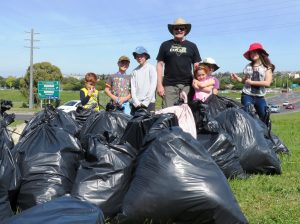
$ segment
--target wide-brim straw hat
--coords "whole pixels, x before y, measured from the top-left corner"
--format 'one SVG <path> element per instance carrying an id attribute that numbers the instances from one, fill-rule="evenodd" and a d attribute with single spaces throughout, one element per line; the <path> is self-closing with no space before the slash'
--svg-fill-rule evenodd
<path id="1" fill-rule="evenodd" d="M 263 44 L 257 43 L 252 43 L 249 48 L 243 55 L 245 58 L 251 61 L 250 54 L 251 51 L 255 51 L 257 50 L 263 52 L 266 56 L 270 56 L 269 55 L 264 49 L 262 45 Z"/>
<path id="2" fill-rule="evenodd" d="M 214 69 L 214 71 L 218 70 L 220 68 L 217 64 L 215 60 L 212 58 L 209 57 L 204 59 L 199 63 L 201 64 L 205 64 L 212 65 Z"/>
<path id="3" fill-rule="evenodd" d="M 191 28 L 191 24 L 186 22 L 185 20 L 181 18 L 177 18 L 174 22 L 173 24 L 168 24 L 168 28 L 169 32 L 173 35 L 174 34 L 173 31 L 174 26 L 181 26 L 181 25 L 186 27 L 185 36 L 190 32 Z"/>

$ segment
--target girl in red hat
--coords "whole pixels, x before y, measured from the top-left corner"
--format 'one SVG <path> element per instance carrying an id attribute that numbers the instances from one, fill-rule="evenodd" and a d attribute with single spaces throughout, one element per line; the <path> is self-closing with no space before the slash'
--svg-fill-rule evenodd
<path id="1" fill-rule="evenodd" d="M 263 48 L 263 46 L 259 43 L 252 43 L 249 48 L 244 54 L 245 58 L 251 61 L 245 68 L 243 72 L 245 77 L 241 78 L 234 73 L 231 74 L 231 79 L 245 84 L 242 90 L 241 102 L 243 105 L 245 111 L 250 113 L 251 103 L 255 108 L 257 113 L 260 119 L 263 121 L 265 120 L 266 112 L 267 105 L 264 97 L 266 93 L 266 87 L 270 86 L 272 82 L 272 75 L 275 68 L 268 57 L 269 55 Z"/>

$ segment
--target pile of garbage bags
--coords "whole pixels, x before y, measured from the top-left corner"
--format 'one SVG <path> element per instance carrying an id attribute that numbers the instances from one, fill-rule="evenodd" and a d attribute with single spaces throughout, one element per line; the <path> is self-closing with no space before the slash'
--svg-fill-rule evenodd
<path id="1" fill-rule="evenodd" d="M 248 223 L 226 180 L 233 178 L 246 178 L 251 174 L 281 174 L 281 168 L 277 153 L 289 151 L 285 145 L 260 120 L 244 112 L 239 104 L 229 99 L 212 95 L 206 103 L 195 101 L 190 104 L 183 101 L 181 105 L 174 106 L 173 111 L 161 111 L 153 115 L 142 108 L 132 116 L 116 111 L 95 111 L 79 108 L 76 112 L 66 113 L 48 105 L 27 123 L 18 142 L 15 146 L 7 129 L 14 117 L 3 112 L 0 117 L 0 218 L 7 223 L 49 223 L 49 220 L 56 223 L 104 223 L 107 218 L 113 223 L 142 223 L 146 220 L 150 220 L 154 223 Z M 194 121 L 194 128 L 185 128 L 184 121 Z"/>

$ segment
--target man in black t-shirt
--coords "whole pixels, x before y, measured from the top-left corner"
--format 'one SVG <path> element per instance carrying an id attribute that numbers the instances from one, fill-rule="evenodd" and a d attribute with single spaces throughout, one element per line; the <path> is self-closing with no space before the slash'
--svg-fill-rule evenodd
<path id="1" fill-rule="evenodd" d="M 201 59 L 197 46 L 192 42 L 186 40 L 185 36 L 190 32 L 191 28 L 191 24 L 187 23 L 184 19 L 178 17 L 173 24 L 168 24 L 168 28 L 170 33 L 174 36 L 174 38 L 166 41 L 161 44 L 157 58 L 157 73 L 158 77 L 157 84 L 157 94 L 163 98 L 163 108 L 167 107 L 172 106 L 179 100 L 179 95 L 181 91 L 185 91 L 189 97 L 190 95 L 190 90 L 192 90 L 191 86 L 193 77 L 192 69 Z M 162 75 L 164 70 L 164 76 Z"/>

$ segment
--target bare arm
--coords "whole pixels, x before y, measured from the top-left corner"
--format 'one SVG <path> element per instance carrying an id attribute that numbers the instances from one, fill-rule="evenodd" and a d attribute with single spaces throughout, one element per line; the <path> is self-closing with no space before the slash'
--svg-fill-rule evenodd
<path id="1" fill-rule="evenodd" d="M 265 76 L 265 80 L 261 81 L 253 81 L 249 79 L 247 79 L 246 78 L 245 83 L 253 86 L 257 86 L 268 87 L 271 85 L 272 81 L 272 70 L 270 69 L 269 68 L 266 72 Z"/>
<path id="2" fill-rule="evenodd" d="M 108 96 L 116 103 L 118 99 L 118 97 L 113 94 L 112 94 L 111 90 L 109 86 L 106 86 L 105 88 L 105 92 L 107 96 Z"/>
<path id="3" fill-rule="evenodd" d="M 211 79 L 204 81 L 199 81 L 195 79 L 193 80 L 193 84 L 192 84 L 195 89 L 197 90 L 201 90 L 206 87 L 211 87 L 211 86 L 213 87 L 215 83 L 216 82 L 212 79 Z"/>
<path id="4" fill-rule="evenodd" d="M 120 102 L 119 100 L 119 102 L 121 105 L 126 102 L 130 99 L 131 99 L 131 96 L 130 92 L 127 96 L 123 97 L 119 97 Z"/>
<path id="5" fill-rule="evenodd" d="M 237 81 L 243 83 L 245 83 L 246 77 L 240 78 L 242 77 L 240 77 L 235 73 L 231 73 L 230 77 L 231 79 L 232 80 Z"/>
<path id="6" fill-rule="evenodd" d="M 157 92 L 159 96 L 163 97 L 165 94 L 164 90 L 162 76 L 163 78 L 163 70 L 164 62 L 162 61 L 157 61 L 156 69 L 157 71 Z"/>

